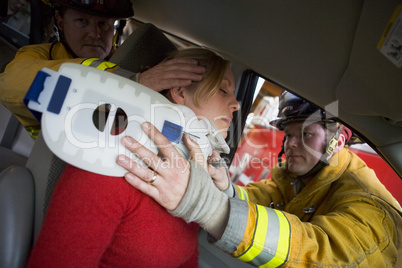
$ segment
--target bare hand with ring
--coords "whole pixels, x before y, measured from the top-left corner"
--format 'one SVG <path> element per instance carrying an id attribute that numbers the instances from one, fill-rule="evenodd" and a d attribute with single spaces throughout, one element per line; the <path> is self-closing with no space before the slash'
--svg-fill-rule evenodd
<path id="1" fill-rule="evenodd" d="M 144 131 L 148 136 L 152 135 L 154 142 L 158 145 L 160 157 L 144 147 L 131 137 L 125 137 L 122 141 L 124 145 L 149 166 L 145 167 L 132 160 L 128 157 L 123 155 L 119 155 L 117 163 L 129 171 L 124 178 L 134 187 L 153 198 L 162 206 L 169 210 L 173 210 L 177 207 L 185 193 L 188 184 L 190 173 L 190 166 L 188 161 L 182 157 L 171 142 L 165 137 L 150 123 L 144 123 L 142 127 Z M 188 142 L 190 138 L 186 134 L 183 141 Z M 192 155 L 196 153 L 197 148 L 190 150 Z M 202 153 L 198 147 L 198 153 Z"/>

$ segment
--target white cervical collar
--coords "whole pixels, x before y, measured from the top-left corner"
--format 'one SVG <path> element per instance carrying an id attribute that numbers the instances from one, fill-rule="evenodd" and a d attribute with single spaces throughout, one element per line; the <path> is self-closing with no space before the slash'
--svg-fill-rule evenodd
<path id="1" fill-rule="evenodd" d="M 39 72 L 25 98 L 26 105 L 38 118 L 41 122 L 42 134 L 46 143 L 51 151 L 64 161 L 87 171 L 110 176 L 123 176 L 127 171 L 115 163 L 118 154 L 123 154 L 144 165 L 142 161 L 121 145 L 121 138 L 125 136 L 131 136 L 151 151 L 157 154 L 158 148 L 141 129 L 141 123 L 150 122 L 169 139 L 183 156 L 188 157 L 188 151 L 182 141 L 182 134 L 187 133 L 199 144 L 205 156 L 209 156 L 215 150 L 221 153 L 229 153 L 229 148 L 222 136 L 213 123 L 206 119 L 199 121 L 192 110 L 185 106 L 173 104 L 161 94 L 126 78 L 91 67 L 70 63 L 64 63 L 57 72 L 46 68 Z M 127 115 L 121 127 L 116 129 L 113 124 L 123 114 Z"/>

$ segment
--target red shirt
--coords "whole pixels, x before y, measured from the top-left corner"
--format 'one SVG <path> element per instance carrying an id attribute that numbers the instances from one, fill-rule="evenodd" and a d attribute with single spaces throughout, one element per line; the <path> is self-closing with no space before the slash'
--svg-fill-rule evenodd
<path id="1" fill-rule="evenodd" d="M 121 177 L 109 177 L 88 172 L 72 166 L 68 166 L 57 184 L 40 234 L 29 259 L 28 267 L 181 267 L 198 267 L 198 225 L 193 223 L 189 224 L 179 218 L 174 217 L 152 199 L 131 186 Z"/>

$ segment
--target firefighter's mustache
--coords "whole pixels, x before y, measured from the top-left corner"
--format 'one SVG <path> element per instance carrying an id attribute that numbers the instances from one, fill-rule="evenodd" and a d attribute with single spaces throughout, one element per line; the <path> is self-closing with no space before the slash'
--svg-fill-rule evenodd
<path id="1" fill-rule="evenodd" d="M 83 40 L 82 45 L 83 46 L 89 45 L 92 46 L 98 46 L 104 49 L 105 49 L 105 45 L 103 41 L 99 39 L 95 39 L 97 40 Z"/>

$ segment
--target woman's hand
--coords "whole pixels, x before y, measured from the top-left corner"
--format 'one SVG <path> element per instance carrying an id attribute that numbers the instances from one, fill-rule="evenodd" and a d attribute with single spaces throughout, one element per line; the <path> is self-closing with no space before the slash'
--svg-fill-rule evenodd
<path id="1" fill-rule="evenodd" d="M 132 152 L 149 167 L 145 167 L 132 160 L 128 157 L 124 155 L 120 155 L 117 160 L 118 164 L 130 172 L 125 175 L 127 182 L 140 191 L 156 200 L 159 204 L 169 210 L 174 210 L 180 203 L 186 191 L 190 175 L 190 166 L 188 161 L 180 155 L 172 143 L 151 124 L 147 122 L 142 125 L 144 131 L 158 147 L 160 157 L 155 154 L 130 137 L 124 137 L 122 140 L 123 145 Z"/>
<path id="2" fill-rule="evenodd" d="M 198 62 L 196 60 L 190 59 L 175 58 L 159 64 L 139 74 L 139 77 L 137 82 L 154 90 L 159 92 L 163 90 L 172 88 L 177 87 L 182 87 L 189 86 L 193 81 L 197 82 L 201 80 L 205 71 L 205 67 L 198 66 Z"/>

